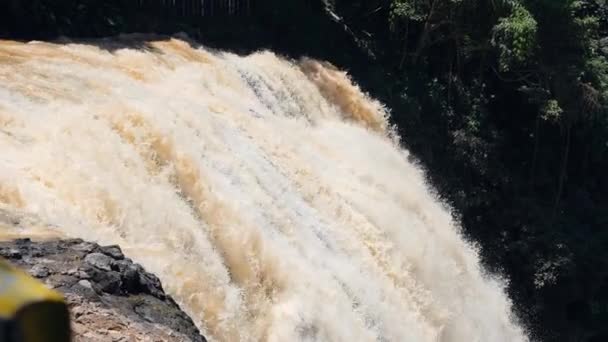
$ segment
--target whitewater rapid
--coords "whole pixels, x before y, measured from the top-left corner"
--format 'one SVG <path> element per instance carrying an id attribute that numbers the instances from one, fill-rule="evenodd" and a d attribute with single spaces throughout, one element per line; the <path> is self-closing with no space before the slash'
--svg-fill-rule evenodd
<path id="1" fill-rule="evenodd" d="M 0 41 L 0 236 L 72 236 L 122 246 L 128 255 L 159 276 L 163 283 L 211 341 L 527 341 L 523 330 L 513 321 L 511 304 L 504 292 L 504 283 L 482 271 L 476 250 L 464 240 L 448 209 L 433 196 L 420 169 L 409 160 L 388 123 L 388 114 L 381 104 L 364 95 L 346 74 L 328 64 L 309 59 L 291 61 L 266 51 L 243 56 L 197 47 L 178 39 L 158 39 L 136 44 L 119 39 L 86 44 Z"/>

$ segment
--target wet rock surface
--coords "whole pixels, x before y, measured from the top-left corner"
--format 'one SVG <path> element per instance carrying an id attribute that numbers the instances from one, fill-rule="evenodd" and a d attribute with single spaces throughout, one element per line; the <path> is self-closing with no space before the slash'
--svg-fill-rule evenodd
<path id="1" fill-rule="evenodd" d="M 184 313 L 172 298 L 164 293 L 160 280 L 154 275 L 144 270 L 142 266 L 125 257 L 118 246 L 103 246 L 77 239 L 34 242 L 28 239 L 21 239 L 7 242 L 0 241 L 0 255 L 49 286 L 63 293 L 70 308 L 74 341 L 206 341 L 189 317 Z"/>

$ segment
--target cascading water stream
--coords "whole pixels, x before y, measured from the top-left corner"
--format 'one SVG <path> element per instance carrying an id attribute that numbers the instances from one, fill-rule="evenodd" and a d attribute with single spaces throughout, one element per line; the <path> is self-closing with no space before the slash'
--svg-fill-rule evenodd
<path id="1" fill-rule="evenodd" d="M 525 333 L 512 319 L 511 306 L 500 281 L 482 272 L 476 250 L 463 239 L 448 210 L 432 195 L 419 168 L 412 164 L 389 126 L 385 109 L 362 93 L 343 72 L 316 60 L 289 61 L 266 51 L 243 57 L 193 46 L 179 39 L 155 40 L 131 49 L 108 41 L 88 45 L 0 41 L 0 237 L 37 234 L 70 236 L 121 245 L 129 255 L 159 276 L 168 290 L 183 306 L 210 340 L 222 341 L 526 341 Z"/>

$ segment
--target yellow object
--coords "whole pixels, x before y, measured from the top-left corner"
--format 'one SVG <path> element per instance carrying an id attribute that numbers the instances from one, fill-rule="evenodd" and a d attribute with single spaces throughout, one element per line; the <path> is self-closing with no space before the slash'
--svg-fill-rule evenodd
<path id="1" fill-rule="evenodd" d="M 70 341 L 69 317 L 67 308 L 62 295 L 48 288 L 24 272 L 13 267 L 0 258 L 0 341 L 15 342 L 66 342 Z"/>

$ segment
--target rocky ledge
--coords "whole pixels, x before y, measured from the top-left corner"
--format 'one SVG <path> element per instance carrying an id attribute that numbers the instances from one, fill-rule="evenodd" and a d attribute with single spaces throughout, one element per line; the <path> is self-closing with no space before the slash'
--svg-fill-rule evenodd
<path id="1" fill-rule="evenodd" d="M 172 298 L 165 294 L 158 278 L 124 256 L 119 246 L 102 246 L 78 239 L 35 242 L 28 239 L 20 239 L 7 242 L 0 242 L 0 255 L 56 290 L 63 293 L 69 306 L 74 341 L 191 341 L 202 342 L 206 339 L 200 334 L 190 317 L 183 312 Z"/>

